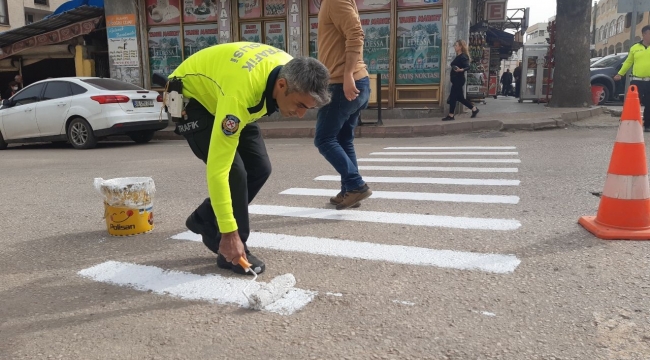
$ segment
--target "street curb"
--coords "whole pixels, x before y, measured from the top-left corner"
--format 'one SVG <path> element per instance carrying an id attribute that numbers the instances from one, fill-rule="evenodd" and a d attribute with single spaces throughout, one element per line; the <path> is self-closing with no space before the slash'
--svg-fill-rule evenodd
<path id="1" fill-rule="evenodd" d="M 439 124 L 392 126 L 378 126 L 370 125 L 358 126 L 355 131 L 355 137 L 362 138 L 402 138 L 427 137 L 483 131 L 503 131 L 526 130 L 530 131 L 560 128 L 565 128 L 568 124 L 605 113 L 605 107 L 594 108 L 562 113 L 557 119 L 541 119 L 536 122 L 516 122 L 512 123 L 499 120 L 480 120 L 465 122 L 456 122 Z M 262 130 L 263 138 L 270 139 L 303 138 L 314 138 L 315 128 L 271 128 Z M 158 131 L 153 138 L 157 140 L 185 140 L 182 136 L 176 134 L 172 131 Z"/>

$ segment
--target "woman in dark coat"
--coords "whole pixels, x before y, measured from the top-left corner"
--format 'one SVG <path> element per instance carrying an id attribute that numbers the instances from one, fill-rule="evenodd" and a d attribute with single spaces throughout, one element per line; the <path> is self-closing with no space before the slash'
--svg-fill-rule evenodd
<path id="1" fill-rule="evenodd" d="M 465 72 L 469 70 L 470 64 L 469 52 L 467 44 L 464 40 L 459 40 L 453 45 L 457 55 L 451 64 L 450 80 L 452 85 L 448 102 L 450 106 L 449 115 L 441 120 L 446 121 L 455 120 L 454 115 L 457 102 L 460 102 L 472 111 L 471 117 L 474 118 L 478 114 L 479 110 L 474 104 L 467 100 L 464 95 L 463 87 L 465 83 Z"/>

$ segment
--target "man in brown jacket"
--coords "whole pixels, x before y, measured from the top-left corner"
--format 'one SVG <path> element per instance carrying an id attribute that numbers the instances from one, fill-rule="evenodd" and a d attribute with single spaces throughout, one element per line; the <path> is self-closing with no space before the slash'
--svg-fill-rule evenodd
<path id="1" fill-rule="evenodd" d="M 361 201 L 373 194 L 359 173 L 353 139 L 361 110 L 367 108 L 370 91 L 368 74 L 363 58 L 364 35 L 355 1 L 351 0 L 323 0 L 318 14 L 318 58 L 330 71 L 330 88 L 332 99 L 329 104 L 319 109 L 314 142 L 319 151 L 341 176 L 341 192 L 329 200 L 339 210 L 359 206 Z"/>

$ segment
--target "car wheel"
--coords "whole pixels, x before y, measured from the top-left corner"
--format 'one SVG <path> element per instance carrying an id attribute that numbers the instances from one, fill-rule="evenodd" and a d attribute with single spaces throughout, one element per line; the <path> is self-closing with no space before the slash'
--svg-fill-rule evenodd
<path id="1" fill-rule="evenodd" d="M 595 84 L 593 85 L 598 85 L 603 87 L 603 91 L 600 95 L 598 103 L 598 105 L 604 105 L 610 98 L 610 93 L 611 93 L 608 87 L 604 85 L 600 84 Z"/>
<path id="2" fill-rule="evenodd" d="M 3 150 L 7 148 L 8 146 L 7 141 L 6 143 L 1 133 L 0 134 L 0 150 Z"/>
<path id="3" fill-rule="evenodd" d="M 135 142 L 141 144 L 150 142 L 153 139 L 155 131 L 139 131 L 137 132 L 133 132 L 128 134 L 129 137 Z"/>
<path id="4" fill-rule="evenodd" d="M 85 119 L 81 118 L 76 118 L 71 121 L 69 125 L 67 134 L 69 142 L 77 149 L 90 149 L 96 147 L 97 143 L 97 140 L 89 123 Z"/>

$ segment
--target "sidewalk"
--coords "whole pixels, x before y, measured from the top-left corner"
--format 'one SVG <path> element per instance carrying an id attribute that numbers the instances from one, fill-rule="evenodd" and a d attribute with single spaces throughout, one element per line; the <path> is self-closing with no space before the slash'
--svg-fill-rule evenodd
<path id="1" fill-rule="evenodd" d="M 554 128 L 563 128 L 570 123 L 602 114 L 606 111 L 606 107 L 576 108 L 549 108 L 540 104 L 534 104 L 536 112 L 499 112 L 498 108 L 488 108 L 489 105 L 480 106 L 481 111 L 477 118 L 471 119 L 469 113 L 457 115 L 455 121 L 445 122 L 441 121 L 443 114 L 427 119 L 383 119 L 383 126 L 369 125 L 357 126 L 355 137 L 366 138 L 385 138 L 424 137 L 481 131 L 536 130 Z M 264 138 L 314 138 L 316 120 L 289 120 L 287 121 L 259 121 Z M 174 126 L 170 126 L 165 129 L 157 132 L 154 139 L 165 140 L 183 140 L 184 138 L 174 133 Z M 374 122 L 377 120 L 363 119 L 363 122 Z"/>

